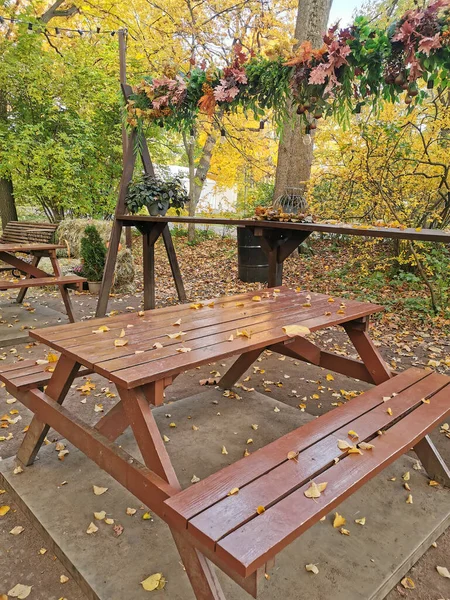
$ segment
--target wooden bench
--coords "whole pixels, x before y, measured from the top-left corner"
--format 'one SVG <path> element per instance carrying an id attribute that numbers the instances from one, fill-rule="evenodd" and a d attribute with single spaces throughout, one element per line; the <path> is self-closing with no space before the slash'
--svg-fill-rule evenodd
<path id="1" fill-rule="evenodd" d="M 18 362 L 12 363 L 8 365 L 2 365 L 0 373 L 0 381 L 5 384 L 10 394 L 13 395 L 35 388 L 42 389 L 50 382 L 56 363 L 40 364 L 33 360 L 25 360 Z M 84 368 L 77 373 L 77 378 L 91 374 L 92 370 Z"/>
<path id="2" fill-rule="evenodd" d="M 413 448 L 431 479 L 450 487 L 450 473 L 427 434 L 450 414 L 450 377 L 413 368 L 351 400 L 346 404 L 293 431 L 247 457 L 227 467 L 165 501 L 164 517 L 172 527 L 187 531 L 194 546 L 211 551 L 217 565 L 231 570 L 246 580 L 260 570 L 259 576 L 252 579 L 250 591 L 256 598 L 257 585 L 272 560 L 280 551 L 364 484 L 403 454 Z M 338 447 L 339 439 L 353 446 L 371 444 L 373 448 L 350 454 Z M 320 496 L 314 499 L 304 496 L 311 487 L 311 482 L 328 484 Z M 350 430 L 359 434 L 357 440 L 348 436 Z"/>
<path id="3" fill-rule="evenodd" d="M 19 222 L 13 221 L 7 224 L 0 239 L 0 259 L 9 266 L 0 267 L 2 271 L 10 270 L 19 278 L 11 280 L 4 279 L 0 281 L 0 290 L 13 289 L 21 289 L 16 300 L 20 303 L 24 300 L 28 287 L 43 286 L 58 286 L 70 321 L 74 322 L 75 320 L 69 294 L 67 290 L 71 288 L 82 290 L 82 285 L 85 279 L 75 275 L 63 276 L 55 251 L 65 246 L 52 243 L 57 228 L 57 224 L 47 223 Z M 37 267 L 42 257 L 50 258 L 54 273 L 50 274 Z M 29 254 L 32 260 L 25 260 L 15 255 L 18 254 Z M 27 278 L 20 278 L 21 274 L 25 274 Z"/>
<path id="4" fill-rule="evenodd" d="M 224 600 L 224 596 L 209 559 L 255 598 L 278 552 L 362 485 L 413 447 L 431 479 L 450 486 L 450 472 L 427 435 L 450 415 L 450 377 L 414 368 L 393 377 L 368 336 L 368 316 L 381 309 L 376 305 L 330 298 L 323 295 L 280 288 L 262 292 L 255 302 L 255 292 L 203 303 L 114 316 L 109 318 L 33 331 L 29 335 L 62 354 L 51 376 L 31 362 L 0 367 L 0 377 L 9 392 L 35 413 L 17 456 L 22 465 L 32 464 L 50 426 L 81 450 L 167 523 L 198 600 Z M 151 409 L 163 403 L 163 391 L 172 378 L 190 368 L 234 355 L 239 356 L 219 383 L 230 388 L 265 348 L 315 364 L 376 383 L 376 387 L 189 488 L 182 491 Z M 61 405 L 82 365 L 116 383 L 120 401 L 92 427 Z M 285 330 L 287 325 L 301 325 L 315 331 L 334 325 L 342 325 L 364 361 L 356 361 L 324 351 L 298 333 L 291 337 Z M 113 443 L 130 424 L 145 465 Z M 126 333 L 126 344 L 115 344 L 123 329 Z M 311 488 L 317 497 L 308 498 Z"/>

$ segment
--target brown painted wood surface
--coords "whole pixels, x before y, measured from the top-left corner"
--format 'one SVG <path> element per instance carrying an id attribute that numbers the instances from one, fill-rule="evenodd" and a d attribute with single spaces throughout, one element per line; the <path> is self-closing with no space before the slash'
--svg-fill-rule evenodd
<path id="1" fill-rule="evenodd" d="M 81 324 L 71 329 L 35 330 L 29 333 L 35 338 L 112 380 L 119 385 L 128 389 L 180 373 L 184 370 L 218 359 L 262 349 L 272 344 L 288 341 L 289 337 L 283 330 L 283 326 L 295 324 L 303 325 L 314 331 L 325 327 L 353 321 L 381 310 L 379 305 L 337 299 L 331 304 L 328 296 L 280 288 L 279 293 L 272 290 L 246 294 L 229 299 L 218 299 L 212 306 L 204 305 L 198 311 L 188 304 L 174 309 L 146 313 L 141 317 L 131 314 L 121 315 L 119 319 L 104 321 L 110 329 L 103 333 L 93 333 L 98 328 L 97 321 L 92 321 L 86 326 Z M 114 340 L 119 338 L 123 330 L 128 341 L 127 346 L 115 347 Z M 171 339 L 167 336 L 183 330 L 184 334 L 180 339 Z M 247 331 L 251 337 L 237 336 L 241 331 Z M 261 301 L 255 302 L 251 298 L 260 295 Z M 180 352 L 183 347 L 191 348 L 189 352 Z M 182 322 L 178 325 L 174 325 L 178 320 L 178 315 Z M 154 348 L 155 344 L 164 346 Z"/>
<path id="2" fill-rule="evenodd" d="M 353 398 L 345 404 L 321 416 L 319 420 L 310 421 L 301 428 L 293 431 L 250 455 L 212 475 L 180 493 L 167 504 L 168 508 L 173 510 L 173 518 L 184 524 L 207 507 L 225 498 L 230 490 L 235 487 L 241 488 L 250 482 L 268 472 L 286 460 L 287 453 L 293 450 L 300 451 L 321 440 L 327 432 L 343 427 L 350 422 L 383 403 L 383 398 L 394 393 L 399 393 L 424 379 L 428 374 L 419 369 L 412 368 L 402 373 L 393 379 L 370 390 L 364 394 L 364 404 L 359 397 Z"/>
<path id="3" fill-rule="evenodd" d="M 0 280 L 0 290 L 7 289 L 50 286 L 63 286 L 71 284 L 79 284 L 87 280 L 77 276 L 70 276 L 53 277 L 52 276 L 29 279 L 23 279 L 12 281 L 4 280 Z"/>
<path id="4" fill-rule="evenodd" d="M 445 376 L 411 369 L 358 398 L 278 440 L 235 464 L 206 479 L 166 501 L 168 508 L 165 518 L 176 526 L 181 526 L 180 515 L 191 536 L 216 551 L 218 556 L 244 577 L 252 573 L 369 479 L 425 437 L 427 433 L 450 414 L 449 394 L 450 380 Z M 339 438 L 351 442 L 347 434 L 350 428 L 359 434 L 359 441 L 372 441 L 374 449 L 350 455 L 340 451 L 337 445 Z M 327 482 L 327 488 L 317 500 L 305 498 L 304 492 L 309 488 L 311 479 L 318 483 Z M 289 451 L 299 452 L 298 461 L 286 459 Z M 238 494 L 227 496 L 228 492 L 235 487 L 239 488 Z M 257 514 L 257 506 L 264 506 L 265 512 Z M 334 420 L 326 420 L 326 415 L 337 416 Z M 392 417 L 387 412 L 387 407 L 393 409 Z M 383 397 L 395 395 L 386 402 Z M 377 435 L 378 430 L 382 430 L 384 435 Z M 425 404 L 422 399 L 431 399 Z M 244 470 L 246 478 L 241 477 Z"/>
<path id="5" fill-rule="evenodd" d="M 232 219 L 189 217 L 156 217 L 132 215 L 119 216 L 121 221 L 134 224 L 147 222 L 188 223 L 228 225 L 269 228 L 276 229 L 315 232 L 313 231 L 339 235 L 353 235 L 367 237 L 389 238 L 440 242 L 450 244 L 450 232 L 431 229 L 422 229 L 418 231 L 412 228 L 401 229 L 397 228 L 360 226 L 349 224 L 303 223 L 280 222 L 274 221 L 262 221 L 250 219 Z"/>

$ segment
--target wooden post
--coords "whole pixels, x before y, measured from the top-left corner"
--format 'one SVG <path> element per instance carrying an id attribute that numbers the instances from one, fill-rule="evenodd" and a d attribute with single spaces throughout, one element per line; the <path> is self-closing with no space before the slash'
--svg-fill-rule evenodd
<path id="1" fill-rule="evenodd" d="M 120 82 L 123 85 L 127 84 L 126 65 L 127 32 L 126 28 L 118 31 L 119 49 Z M 128 143 L 128 135 L 124 123 L 122 123 L 122 138 L 123 160 L 123 168 L 125 168 L 125 159 Z M 131 249 L 132 247 L 131 227 L 126 227 L 125 232 L 127 248 Z"/>

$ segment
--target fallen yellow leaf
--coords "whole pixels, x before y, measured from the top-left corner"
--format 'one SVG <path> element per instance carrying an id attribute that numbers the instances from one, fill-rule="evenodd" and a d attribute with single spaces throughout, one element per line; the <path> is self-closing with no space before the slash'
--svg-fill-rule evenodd
<path id="1" fill-rule="evenodd" d="M 363 518 L 357 519 L 356 518 L 355 523 L 359 524 L 360 525 L 364 526 L 366 522 L 366 518 L 364 516 Z"/>
<path id="2" fill-rule="evenodd" d="M 15 585 L 12 589 L 8 591 L 7 596 L 11 596 L 12 598 L 16 598 L 19 600 L 25 600 L 30 594 L 33 586 L 29 586 L 25 585 L 19 583 L 19 584 Z"/>
<path id="3" fill-rule="evenodd" d="M 251 337 L 251 333 L 244 329 L 242 330 L 237 330 L 236 332 L 236 336 L 239 337 L 244 337 L 250 339 Z"/>
<path id="4" fill-rule="evenodd" d="M 333 527 L 335 528 L 339 528 L 346 524 L 346 520 L 343 516 L 336 512 L 335 515 L 333 523 Z"/>
<path id="5" fill-rule="evenodd" d="M 0 517 L 5 516 L 10 510 L 10 506 L 4 505 L 2 506 L 0 506 Z"/>
<path id="6" fill-rule="evenodd" d="M 115 347 L 122 347 L 127 345 L 128 344 L 128 340 L 126 338 L 122 337 L 122 338 L 115 339 L 114 342 Z"/>
<path id="7" fill-rule="evenodd" d="M 340 533 L 343 535 L 349 536 L 350 535 L 350 531 L 346 529 L 343 526 L 340 530 Z"/>
<path id="8" fill-rule="evenodd" d="M 388 415 L 393 416 L 393 412 L 391 408 L 388 408 L 386 412 L 387 412 Z"/>
<path id="9" fill-rule="evenodd" d="M 87 534 L 92 534 L 98 531 L 98 528 L 92 521 L 86 531 Z"/>
<path id="10" fill-rule="evenodd" d="M 406 589 L 415 589 L 415 584 L 411 578 L 407 577 L 405 577 L 405 578 L 401 580 L 401 585 Z"/>
<path id="11" fill-rule="evenodd" d="M 310 329 L 306 327 L 301 325 L 286 325 L 288 326 L 283 326 L 282 328 L 285 334 L 289 337 L 304 336 L 310 333 Z"/>
<path id="12" fill-rule="evenodd" d="M 320 497 L 321 493 L 325 490 L 327 486 L 327 482 L 316 484 L 316 483 L 312 481 L 309 488 L 304 492 L 304 495 L 308 498 L 310 498 L 315 499 Z"/>
<path id="13" fill-rule="evenodd" d="M 222 446 L 221 452 L 223 455 L 227 455 L 228 453 L 228 452 L 225 446 Z"/>
<path id="14" fill-rule="evenodd" d="M 265 512 L 265 507 L 263 506 L 258 506 L 256 510 L 257 514 L 259 515 Z"/>
<path id="15" fill-rule="evenodd" d="M 348 432 L 348 436 L 353 439 L 359 439 L 359 435 L 353 430 L 351 430 Z"/>
<path id="16" fill-rule="evenodd" d="M 362 449 L 363 450 L 372 450 L 375 446 L 369 443 L 363 442 L 362 442 L 358 444 L 358 447 Z"/>
<path id="17" fill-rule="evenodd" d="M 253 298 L 252 296 L 252 301 L 257 302 L 261 302 L 261 296 L 254 296 Z"/>
<path id="18" fill-rule="evenodd" d="M 150 576 L 140 583 L 145 591 L 152 591 L 164 588 L 166 581 L 162 573 L 157 573 Z"/>
<path id="19" fill-rule="evenodd" d="M 409 494 L 406 501 L 407 504 L 413 504 L 413 499 L 411 494 Z"/>
<path id="20" fill-rule="evenodd" d="M 93 485 L 93 490 L 94 494 L 98 496 L 103 494 L 109 489 L 105 487 L 101 487 L 94 485 Z"/>
<path id="21" fill-rule="evenodd" d="M 315 564 L 309 564 L 305 566 L 306 571 L 311 572 L 316 575 L 317 574 L 319 573 L 319 569 L 318 568 Z"/>
<path id="22" fill-rule="evenodd" d="M 227 495 L 230 496 L 235 495 L 239 493 L 239 488 L 235 487 L 236 488 L 231 488 L 233 489 L 229 491 Z"/>

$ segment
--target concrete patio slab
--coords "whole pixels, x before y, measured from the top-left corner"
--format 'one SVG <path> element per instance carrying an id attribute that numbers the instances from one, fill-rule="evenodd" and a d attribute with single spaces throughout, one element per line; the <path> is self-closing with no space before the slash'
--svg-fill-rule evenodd
<path id="1" fill-rule="evenodd" d="M 149 597 L 139 583 L 154 572 L 162 572 L 167 579 L 165 591 L 154 592 L 154 596 L 174 600 L 195 600 L 167 526 L 160 519 L 142 520 L 145 509 L 137 500 L 69 443 L 70 452 L 64 461 L 59 461 L 53 444 L 42 448 L 37 463 L 19 475 L 13 475 L 14 458 L 0 462 L 0 485 L 12 491 L 14 498 L 44 536 L 46 547 L 58 556 L 89 598 L 97 600 L 143 600 Z M 260 598 L 264 600 L 297 600 L 304 597 L 310 600 L 381 600 L 450 523 L 450 490 L 429 487 L 424 472 L 412 469 L 414 462 L 410 457 L 403 457 L 342 504 L 338 510 L 346 518 L 350 536 L 341 535 L 332 525 L 332 515 L 312 528 L 281 553 Z M 209 389 L 203 393 L 156 409 L 155 413 L 161 432 L 171 438 L 167 446 L 183 487 L 189 485 L 193 475 L 202 478 L 241 457 L 246 447 L 252 451 L 311 419 L 307 414 L 255 392 L 242 400 L 223 397 L 221 391 Z M 91 535 L 85 534 L 95 512 L 102 510 L 125 529 L 117 538 L 112 527 L 97 521 L 98 532 Z M 225 576 L 220 574 L 227 600 L 244 600 L 250 597 Z M 406 504 L 407 492 L 403 487 L 402 474 L 410 470 L 414 504 Z M 132 454 L 140 456 L 128 430 L 119 441 Z M 107 487 L 108 491 L 102 496 L 94 496 L 91 485 Z M 319 574 L 314 575 L 304 570 L 307 563 L 318 564 Z M 33 598 L 46 600 L 45 590 L 36 590 Z M 366 517 L 366 526 L 354 524 L 354 519 Z M 138 509 L 134 517 L 125 514 L 128 507 Z M 7 566 L 7 559 L 0 548 L 0 562 Z M 7 568 L 0 575 L 6 584 Z M 228 454 L 221 454 L 222 445 L 226 447 Z M 256 431 L 250 428 L 254 422 L 259 426 Z M 245 445 L 249 437 L 254 443 Z"/>
<path id="2" fill-rule="evenodd" d="M 22 343 L 27 343 L 30 339 L 28 333 L 30 329 L 68 323 L 68 318 L 66 314 L 43 305 L 34 299 L 27 302 L 26 298 L 24 304 L 19 304 L 12 300 L 7 296 L 0 296 L 0 349 L 6 347 Z"/>

